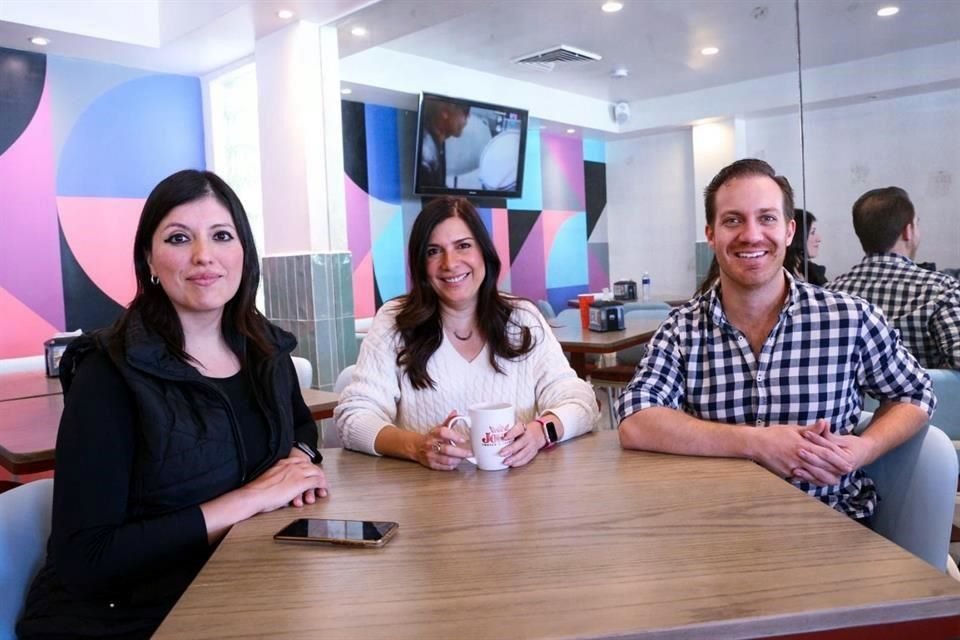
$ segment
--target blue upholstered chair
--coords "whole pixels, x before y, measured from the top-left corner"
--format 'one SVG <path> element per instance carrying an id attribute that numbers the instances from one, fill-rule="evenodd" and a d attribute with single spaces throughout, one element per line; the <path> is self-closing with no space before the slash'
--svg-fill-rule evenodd
<path id="1" fill-rule="evenodd" d="M 15 638 L 14 627 L 23 607 L 26 595 L 33 578 L 44 562 L 47 542 L 50 533 L 53 479 L 43 479 L 24 484 L 0 495 L 0 640 L 11 640 Z"/>
<path id="2" fill-rule="evenodd" d="M 874 530 L 942 571 L 946 569 L 957 487 L 958 461 L 952 441 L 939 429 L 933 425 L 926 427 L 911 439 L 866 467 L 866 471 L 876 484 L 881 499 L 874 516 Z M 872 414 L 863 412 L 857 432 L 868 429 Z"/>
<path id="3" fill-rule="evenodd" d="M 556 314 L 552 306 L 548 301 L 540 299 L 535 302 L 538 309 L 544 317 L 545 319 L 549 320 L 555 318 Z"/>
<path id="4" fill-rule="evenodd" d="M 927 369 L 933 383 L 933 388 L 938 400 L 936 411 L 933 420 L 954 443 L 960 459 L 960 371 L 949 369 Z"/>

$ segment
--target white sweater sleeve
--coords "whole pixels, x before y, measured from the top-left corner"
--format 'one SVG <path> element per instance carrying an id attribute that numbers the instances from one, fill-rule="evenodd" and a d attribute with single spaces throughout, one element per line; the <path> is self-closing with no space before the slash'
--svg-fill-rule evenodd
<path id="1" fill-rule="evenodd" d="M 537 343 L 534 352 L 537 363 L 536 395 L 539 415 L 546 413 L 552 413 L 560 419 L 564 427 L 564 434 L 562 440 L 567 440 L 592 430 L 600 415 L 595 393 L 591 385 L 577 376 L 564 355 L 562 349 L 553 332 L 539 311 L 526 304 L 522 307 L 533 314 L 537 320 L 532 327 Z"/>
<path id="2" fill-rule="evenodd" d="M 377 314 L 368 333 L 362 342 L 358 358 L 350 384 L 342 391 L 335 412 L 335 420 L 343 446 L 350 449 L 376 455 L 375 440 L 381 429 L 396 422 L 400 397 L 400 388 L 396 358 L 398 340 L 394 320 L 396 306 L 388 303 Z"/>

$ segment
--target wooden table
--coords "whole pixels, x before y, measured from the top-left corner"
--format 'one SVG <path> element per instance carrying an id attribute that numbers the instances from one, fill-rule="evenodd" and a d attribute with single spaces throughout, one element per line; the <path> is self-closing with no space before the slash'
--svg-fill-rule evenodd
<path id="1" fill-rule="evenodd" d="M 960 633 L 960 585 L 903 550 L 746 460 L 699 458 L 621 451 L 614 432 L 599 432 L 544 452 L 527 468 L 485 473 L 465 462 L 457 472 L 433 472 L 413 463 L 333 449 L 324 450 L 324 464 L 331 488 L 330 498 L 301 510 L 289 508 L 261 515 L 235 526 L 160 628 L 156 638 L 270 637 L 275 638 L 649 638 L 720 639 L 817 632 L 833 628 L 900 624 L 905 637 L 929 639 Z M 397 536 L 382 549 L 366 550 L 332 546 L 277 544 L 271 536 L 295 517 L 393 520 L 401 524 Z"/>
<path id="2" fill-rule="evenodd" d="M 41 396 L 63 394 L 59 378 L 48 378 L 43 370 L 0 374 L 0 402 L 18 399 Z"/>
<path id="3" fill-rule="evenodd" d="M 586 378 L 586 353 L 612 353 L 647 342 L 659 326 L 661 321 L 627 317 L 625 321 L 625 329 L 620 331 L 597 332 L 582 328 L 578 322 L 552 328 L 563 350 L 570 353 L 571 366 L 581 378 Z"/>
<path id="4" fill-rule="evenodd" d="M 333 417 L 333 412 L 338 402 L 339 393 L 308 388 L 301 390 L 304 399 L 311 411 L 314 420 L 319 420 Z"/>
<path id="5" fill-rule="evenodd" d="M 63 404 L 63 395 L 48 395 L 0 402 L 0 465 L 14 475 L 18 475 L 53 470 L 55 465 L 55 445 Z M 311 389 L 303 389 L 304 398 L 315 420 L 332 417 L 338 398 L 336 393 Z"/>

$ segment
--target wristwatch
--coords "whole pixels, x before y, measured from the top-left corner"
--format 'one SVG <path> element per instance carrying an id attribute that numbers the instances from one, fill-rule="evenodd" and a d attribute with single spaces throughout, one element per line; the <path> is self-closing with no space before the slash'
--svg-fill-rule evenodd
<path id="1" fill-rule="evenodd" d="M 541 418 L 534 418 L 541 425 L 546 441 L 544 448 L 549 448 L 555 445 L 559 439 L 557 432 L 555 423 L 552 421 L 545 420 Z"/>
<path id="2" fill-rule="evenodd" d="M 294 441 L 294 447 L 298 449 L 307 455 L 312 463 L 319 465 L 322 463 L 322 454 L 312 446 L 306 443 L 298 441 Z"/>

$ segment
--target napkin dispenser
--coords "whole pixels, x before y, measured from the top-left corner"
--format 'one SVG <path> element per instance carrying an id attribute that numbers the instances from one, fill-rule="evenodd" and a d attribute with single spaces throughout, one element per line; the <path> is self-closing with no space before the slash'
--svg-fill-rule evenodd
<path id="1" fill-rule="evenodd" d="M 600 332 L 623 330 L 625 326 L 624 321 L 624 309 L 623 305 L 615 301 L 602 300 L 591 303 L 589 311 L 589 330 Z"/>
<path id="2" fill-rule="evenodd" d="M 46 374 L 47 377 L 59 377 L 59 369 L 61 357 L 67 346 L 77 336 L 58 336 L 44 342 L 44 355 Z"/>
<path id="3" fill-rule="evenodd" d="M 614 297 L 615 300 L 624 301 L 636 301 L 638 296 L 637 289 L 637 282 L 630 280 L 615 281 L 613 285 Z"/>

